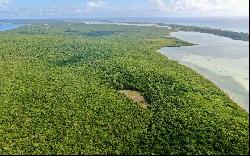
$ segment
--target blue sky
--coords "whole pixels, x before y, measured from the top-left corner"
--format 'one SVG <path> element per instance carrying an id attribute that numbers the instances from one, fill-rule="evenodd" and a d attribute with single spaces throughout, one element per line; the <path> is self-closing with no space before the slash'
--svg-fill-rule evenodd
<path id="1" fill-rule="evenodd" d="M 74 17 L 78 18 L 95 17 L 177 17 L 189 17 L 212 16 L 249 16 L 249 0 L 0 0 L 0 18 L 61 18 Z"/>

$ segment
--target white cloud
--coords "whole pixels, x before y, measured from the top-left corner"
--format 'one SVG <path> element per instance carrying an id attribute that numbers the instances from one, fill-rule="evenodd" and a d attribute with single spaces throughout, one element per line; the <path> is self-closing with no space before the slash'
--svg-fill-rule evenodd
<path id="1" fill-rule="evenodd" d="M 106 1 L 100 0 L 90 0 L 86 2 L 86 5 L 84 10 L 87 12 L 92 12 L 97 10 L 101 10 L 106 8 L 108 7 L 107 3 L 108 4 Z"/>
<path id="2" fill-rule="evenodd" d="M 187 11 L 206 11 L 204 12 L 211 11 L 220 11 L 231 12 L 235 14 L 243 14 L 247 15 L 249 10 L 249 0 L 149 0 L 153 7 L 159 11 L 167 13 L 168 12 Z"/>
<path id="3" fill-rule="evenodd" d="M 8 4 L 11 2 L 8 0 L 0 0 L 0 9 L 3 8 L 5 8 L 7 5 Z"/>
<path id="4" fill-rule="evenodd" d="M 119 3 L 119 1 L 114 3 L 114 0 L 79 0 L 79 3 L 73 3 L 69 0 L 65 1 L 66 2 L 59 5 L 51 6 L 49 2 L 48 2 L 47 6 L 41 6 L 37 5 L 33 6 L 28 5 L 27 7 L 23 4 L 19 6 L 15 5 L 9 5 L 10 1 L 12 3 L 16 2 L 13 0 L 0 0 L 0 17 L 14 16 L 19 15 L 25 17 L 34 17 L 38 16 L 45 17 L 107 17 L 127 17 L 132 16 L 136 17 L 156 16 L 160 17 L 171 16 L 179 16 L 183 17 L 190 16 L 243 16 L 248 16 L 249 8 L 249 0 L 160 0 L 130 1 L 126 3 Z"/>
<path id="5" fill-rule="evenodd" d="M 151 4 L 152 2 L 153 6 L 157 8 L 158 10 L 163 11 L 168 11 L 168 8 L 166 4 L 163 0 L 149 0 Z"/>

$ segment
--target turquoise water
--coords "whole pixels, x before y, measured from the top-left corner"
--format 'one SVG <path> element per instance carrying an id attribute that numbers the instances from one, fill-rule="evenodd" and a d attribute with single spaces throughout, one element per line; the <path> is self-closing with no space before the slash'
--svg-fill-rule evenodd
<path id="1" fill-rule="evenodd" d="M 121 22 L 141 22 L 158 23 L 175 24 L 182 25 L 195 26 L 202 27 L 206 27 L 218 29 L 229 30 L 239 32 L 244 32 L 249 33 L 249 17 L 184 17 L 160 17 L 152 18 L 144 17 L 146 18 L 141 17 L 137 18 L 138 17 L 133 17 L 129 18 L 114 18 L 109 20 L 111 20 Z"/>
<path id="2" fill-rule="evenodd" d="M 19 25 L 14 24 L 10 23 L 0 23 L 0 31 L 4 31 L 14 29 L 18 27 Z"/>
<path id="3" fill-rule="evenodd" d="M 73 19 L 64 19 L 66 20 L 61 19 L 61 20 L 66 21 L 77 21 L 94 24 L 109 24 L 113 23 L 120 24 L 127 24 L 127 22 L 145 22 L 143 25 L 139 24 L 139 26 L 151 26 L 156 24 L 157 23 L 173 24 L 184 25 L 193 26 L 206 27 L 219 29 L 228 30 L 239 32 L 244 32 L 249 33 L 249 17 L 184 17 L 134 17 L 126 18 L 128 17 L 125 17 L 121 18 L 93 18 Z M 10 21 L 7 23 L 11 23 L 11 21 L 14 23 L 18 22 L 19 23 L 25 23 L 25 19 L 24 21 L 20 20 L 7 20 Z M 7 29 L 0 26 L 0 30 Z"/>
<path id="4" fill-rule="evenodd" d="M 80 22 L 90 24 L 110 24 L 127 25 L 148 26 L 157 26 L 156 23 L 174 24 L 191 26 L 206 27 L 217 29 L 228 30 L 238 32 L 242 32 L 249 33 L 249 17 L 204 17 L 200 18 L 196 17 L 188 17 L 184 18 L 178 17 L 156 17 L 152 18 L 148 17 L 132 17 L 130 18 L 109 18 L 89 19 L 67 20 L 65 21 L 74 22 Z M 133 24 L 127 22 L 134 22 Z M 135 23 L 138 22 L 138 24 Z"/>
<path id="5" fill-rule="evenodd" d="M 240 104 L 244 108 L 249 112 L 249 42 L 239 41 L 233 40 L 228 38 L 205 33 L 187 32 L 182 32 L 181 31 L 177 32 L 171 33 L 171 36 L 190 42 L 199 44 L 195 46 L 179 47 L 166 47 L 159 50 L 162 54 L 167 56 L 171 59 L 176 60 L 180 63 L 185 65 L 195 70 L 199 73 L 213 82 L 222 89 L 236 102 Z"/>

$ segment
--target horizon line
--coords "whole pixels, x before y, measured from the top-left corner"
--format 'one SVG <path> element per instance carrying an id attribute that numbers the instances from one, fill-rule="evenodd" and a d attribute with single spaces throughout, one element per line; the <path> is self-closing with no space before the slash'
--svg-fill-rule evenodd
<path id="1" fill-rule="evenodd" d="M 187 19 L 190 18 L 248 18 L 249 20 L 249 16 L 191 16 L 187 17 L 183 16 L 167 16 L 169 17 L 163 16 L 165 17 L 161 16 L 150 17 L 138 16 L 133 16 L 129 17 L 130 16 L 126 17 L 44 17 L 28 18 L 30 17 L 22 18 L 0 18 L 0 20 L 49 20 L 66 19 L 114 19 L 121 18 L 119 19 L 130 18 L 149 18 L 147 19 L 152 18 L 150 19 L 155 18 L 183 18 L 181 19 L 185 18 Z"/>

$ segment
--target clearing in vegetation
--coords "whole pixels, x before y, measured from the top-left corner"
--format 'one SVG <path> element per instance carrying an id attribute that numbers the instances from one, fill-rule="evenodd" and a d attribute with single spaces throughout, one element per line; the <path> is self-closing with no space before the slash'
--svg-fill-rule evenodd
<path id="1" fill-rule="evenodd" d="M 174 38 L 166 38 L 170 30 L 165 28 L 109 25 L 88 25 L 80 23 L 71 23 L 70 30 L 68 22 L 32 21 L 32 25 L 24 26 L 17 29 L 0 33 L 0 148 L 0 154 L 117 154 L 166 154 L 180 155 L 184 154 L 239 155 L 249 154 L 249 114 L 235 103 L 217 87 L 194 71 L 167 58 L 155 51 L 164 46 L 181 46 L 190 44 Z M 121 95 L 117 90 L 137 90 L 150 105 L 150 109 L 142 109 L 126 96 Z M 50 27 L 45 27 L 43 23 L 48 23 Z"/>
<path id="2" fill-rule="evenodd" d="M 137 91 L 127 90 L 120 90 L 119 93 L 123 94 L 133 101 L 134 102 L 138 104 L 138 105 L 144 109 L 146 109 L 150 106 L 146 101 L 144 97 Z"/>

